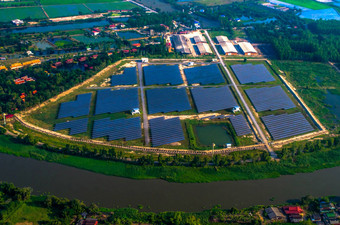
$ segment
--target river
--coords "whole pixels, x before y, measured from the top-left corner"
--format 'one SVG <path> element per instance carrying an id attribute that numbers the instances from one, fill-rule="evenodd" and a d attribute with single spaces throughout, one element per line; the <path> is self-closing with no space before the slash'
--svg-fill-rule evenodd
<path id="1" fill-rule="evenodd" d="M 208 209 L 217 204 L 221 204 L 223 208 L 235 207 L 240 208 L 260 204 L 270 204 L 283 203 L 290 200 L 298 199 L 309 194 L 315 196 L 340 195 L 340 167 L 325 169 L 311 173 L 283 176 L 273 179 L 242 181 L 228 181 L 208 183 L 193 183 L 189 184 L 171 183 L 161 180 L 136 180 L 98 174 L 58 164 L 26 158 L 17 157 L 0 153 L 0 181 L 12 182 L 19 187 L 28 186 L 33 188 L 35 194 L 50 193 L 60 197 L 77 198 L 87 203 L 94 202 L 104 207 L 125 207 L 130 205 L 135 208 L 140 204 L 145 206 L 145 210 L 158 211 L 174 210 L 191 211 L 197 211 Z"/>

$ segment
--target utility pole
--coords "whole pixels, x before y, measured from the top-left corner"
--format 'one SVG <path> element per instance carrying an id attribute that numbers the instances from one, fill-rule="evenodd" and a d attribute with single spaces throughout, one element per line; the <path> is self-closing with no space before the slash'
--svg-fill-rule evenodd
<path id="1" fill-rule="evenodd" d="M 3 114 L 4 126 L 6 126 L 6 114 L 4 112 Z"/>

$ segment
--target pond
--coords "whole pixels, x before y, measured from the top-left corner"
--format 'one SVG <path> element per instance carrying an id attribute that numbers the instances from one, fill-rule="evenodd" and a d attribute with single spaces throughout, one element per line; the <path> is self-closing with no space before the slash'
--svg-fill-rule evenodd
<path id="1" fill-rule="evenodd" d="M 39 41 L 34 44 L 36 45 L 38 49 L 43 50 L 45 50 L 49 48 L 53 48 L 54 47 L 45 41 Z"/>
<path id="2" fill-rule="evenodd" d="M 170 210 L 193 211 L 199 211 L 210 208 L 220 203 L 223 208 L 235 207 L 240 208 L 261 204 L 267 205 L 272 204 L 281 204 L 287 201 L 295 200 L 307 195 L 318 197 L 331 195 L 340 196 L 340 167 L 325 169 L 311 173 L 281 176 L 280 178 L 272 179 L 241 181 L 227 181 L 208 183 L 170 183 L 160 179 L 146 180 L 136 180 L 99 174 L 53 163 L 18 157 L 4 154 L 0 154 L 0 181 L 12 182 L 19 187 L 29 186 L 33 188 L 35 194 L 49 193 L 60 197 L 75 198 L 82 200 L 88 203 L 94 202 L 103 207 L 126 207 L 130 205 L 136 208 L 139 204 L 144 205 L 144 209 L 158 212 Z"/>
<path id="3" fill-rule="evenodd" d="M 194 128 L 196 132 L 199 143 L 206 146 L 210 146 L 214 143 L 218 146 L 222 146 L 228 143 L 233 143 L 233 139 L 228 133 L 228 129 L 226 125 L 217 124 L 214 124 L 210 125 L 203 125 L 195 126 Z"/>
<path id="4" fill-rule="evenodd" d="M 108 42 L 112 42 L 116 41 L 112 38 L 108 37 L 90 37 L 82 35 L 83 36 L 73 36 L 72 38 L 81 42 L 85 44 L 101 43 Z"/>
<path id="5" fill-rule="evenodd" d="M 327 90 L 325 102 L 329 105 L 331 105 L 330 111 L 335 115 L 338 121 L 340 121 L 340 95 L 334 94 L 331 91 Z"/>
<path id="6" fill-rule="evenodd" d="M 132 39 L 144 37 L 144 35 L 140 34 L 137 32 L 132 32 L 126 31 L 128 32 L 116 32 L 117 35 L 122 38 L 127 39 Z"/>

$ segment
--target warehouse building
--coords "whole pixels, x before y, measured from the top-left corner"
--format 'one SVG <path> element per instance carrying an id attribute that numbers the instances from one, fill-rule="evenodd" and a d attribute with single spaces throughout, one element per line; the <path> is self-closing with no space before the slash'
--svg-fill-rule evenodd
<path id="1" fill-rule="evenodd" d="M 245 56 L 246 55 L 255 55 L 259 54 L 257 52 L 252 45 L 248 42 L 239 42 L 239 45 L 242 50 Z"/>
<path id="2" fill-rule="evenodd" d="M 212 50 L 211 50 L 209 45 L 206 43 L 198 43 L 197 46 L 198 50 L 200 55 L 207 55 L 212 54 Z"/>
<path id="3" fill-rule="evenodd" d="M 238 53 L 238 52 L 234 46 L 231 42 L 223 42 L 221 43 L 220 44 L 220 45 L 225 55 L 237 55 Z"/>
<path id="4" fill-rule="evenodd" d="M 201 43 L 207 43 L 206 39 L 204 38 L 206 37 L 204 37 L 200 35 L 201 36 L 194 36 L 194 40 L 196 44 Z"/>
<path id="5" fill-rule="evenodd" d="M 183 54 L 190 54 L 191 52 L 190 48 L 189 47 L 187 42 L 187 38 L 183 35 L 173 35 L 172 38 L 173 43 L 175 48 L 177 52 L 179 52 Z"/>
<path id="6" fill-rule="evenodd" d="M 225 36 L 216 36 L 217 43 L 221 44 L 222 43 L 226 42 L 230 42 L 228 38 Z"/>

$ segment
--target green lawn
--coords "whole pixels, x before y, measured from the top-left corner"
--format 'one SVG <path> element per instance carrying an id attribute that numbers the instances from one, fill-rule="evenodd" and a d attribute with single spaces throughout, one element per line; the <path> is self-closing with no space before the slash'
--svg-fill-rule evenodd
<path id="1" fill-rule="evenodd" d="M 91 3 L 95 3 L 112 2 L 116 2 L 121 0 L 42 0 L 40 1 L 42 5 L 57 5 L 70 4 L 74 4 Z"/>
<path id="2" fill-rule="evenodd" d="M 325 4 L 318 2 L 314 0 L 282 0 L 280 1 L 288 3 L 303 7 L 315 10 L 322 9 L 331 8 L 331 7 Z"/>
<path id="3" fill-rule="evenodd" d="M 41 197 L 37 196 L 32 196 L 30 200 L 24 203 L 4 222 L 8 222 L 10 224 L 22 223 L 26 222 L 30 222 L 34 224 L 40 224 L 45 223 L 49 221 L 51 221 L 51 219 L 49 215 L 51 212 L 46 208 L 39 206 Z"/>
<path id="4" fill-rule="evenodd" d="M 35 19 L 45 19 L 46 17 L 43 11 L 40 7 L 21 7 L 19 8 L 12 8 L 0 9 L 0 22 L 8 22 L 15 19 L 24 19 L 28 18 Z"/>
<path id="5" fill-rule="evenodd" d="M 202 168 L 197 168 L 174 166 L 166 166 L 162 167 L 152 166 L 140 166 L 127 164 L 119 162 L 106 161 L 79 157 L 49 152 L 32 146 L 28 146 L 12 142 L 9 137 L 4 136 L 0 136 L 0 152 L 13 155 L 25 157 L 29 157 L 41 160 L 58 163 L 107 175 L 119 176 L 137 179 L 162 179 L 173 182 L 187 183 L 200 182 L 209 182 L 227 180 L 244 180 L 255 179 L 274 178 L 283 175 L 292 174 L 300 172 L 311 172 L 323 168 L 335 167 L 340 165 L 340 149 L 329 151 L 316 152 L 297 157 L 294 163 L 288 162 L 283 162 L 279 163 L 275 162 L 267 163 L 263 162 L 254 164 L 238 165 L 230 167 L 214 168 L 210 167 Z"/>

